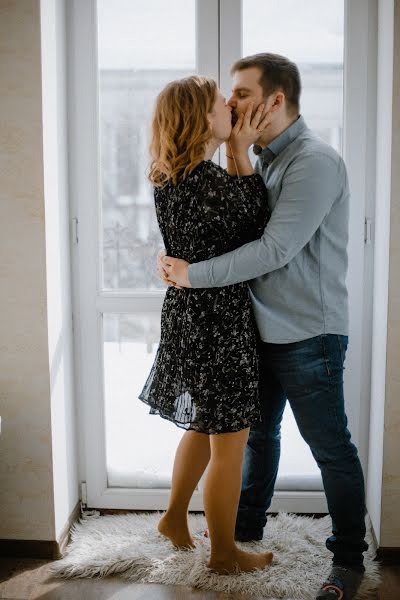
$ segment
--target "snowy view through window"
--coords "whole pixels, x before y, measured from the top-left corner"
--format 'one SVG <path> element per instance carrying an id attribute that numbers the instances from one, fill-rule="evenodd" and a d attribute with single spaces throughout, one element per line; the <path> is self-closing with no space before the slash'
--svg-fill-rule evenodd
<path id="1" fill-rule="evenodd" d="M 157 276 L 155 265 L 156 255 L 162 243 L 156 220 L 151 187 L 146 178 L 149 164 L 148 148 L 151 116 L 156 96 L 167 82 L 196 72 L 195 39 L 195 1 L 179 0 L 164 3 L 159 0 L 136 1 L 120 0 L 114 1 L 98 0 L 98 25 L 100 108 L 102 246 L 99 250 L 103 267 L 103 290 L 118 292 L 163 292 L 164 286 Z M 152 364 L 159 337 L 159 312 L 134 312 L 130 315 L 103 314 L 104 340 L 104 373 L 106 416 L 106 439 L 109 485 L 135 487 L 169 487 L 175 450 L 183 431 L 160 417 L 148 415 L 148 408 L 137 399 Z M 281 1 L 278 8 L 273 3 L 257 0 L 245 0 L 243 7 L 243 55 L 264 51 L 279 52 L 292 58 L 300 67 L 303 86 L 301 109 L 308 125 L 340 152 L 342 143 L 343 63 L 343 0 L 323 4 L 315 0 Z M 282 433 L 283 451 L 280 473 L 281 483 L 289 476 L 299 477 L 307 490 L 320 485 L 317 468 L 308 449 L 298 433 L 291 411 L 286 408 Z M 260 19 L 260 10 L 266 15 Z"/>

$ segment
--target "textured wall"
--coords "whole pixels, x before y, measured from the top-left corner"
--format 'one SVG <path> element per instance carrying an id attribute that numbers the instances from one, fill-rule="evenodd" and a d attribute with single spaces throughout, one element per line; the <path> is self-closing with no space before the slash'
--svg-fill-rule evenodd
<path id="1" fill-rule="evenodd" d="M 0 438 L 0 503 L 1 509 L 0 538 L 49 540 L 54 539 L 54 525 L 50 393 L 48 351 L 43 170 L 40 22 L 40 0 L 7 0 L 0 2 L 0 78 L 1 84 L 0 107 L 0 219 L 1 225 L 0 248 L 1 260 L 0 273 L 1 303 L 0 308 L 1 330 L 0 345 L 0 413 L 2 417 L 2 432 Z"/>

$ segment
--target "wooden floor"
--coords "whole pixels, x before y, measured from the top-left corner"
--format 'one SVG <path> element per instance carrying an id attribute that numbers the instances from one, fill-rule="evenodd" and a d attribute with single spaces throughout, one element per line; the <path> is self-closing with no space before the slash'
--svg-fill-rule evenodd
<path id="1" fill-rule="evenodd" d="M 129 600 L 234 600 L 261 600 L 261 598 L 247 595 L 210 592 L 187 587 L 128 583 L 119 577 L 112 577 L 100 579 L 60 580 L 49 579 L 48 570 L 50 561 L 30 559 L 6 558 L 0 558 L 0 599 L 7 600 Z M 371 596 L 371 600 L 400 600 L 400 565 L 382 566 L 383 580 L 379 590 L 375 595 Z"/>

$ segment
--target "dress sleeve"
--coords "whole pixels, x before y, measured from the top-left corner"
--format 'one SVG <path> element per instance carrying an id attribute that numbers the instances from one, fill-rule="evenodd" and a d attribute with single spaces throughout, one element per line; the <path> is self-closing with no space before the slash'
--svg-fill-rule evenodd
<path id="1" fill-rule="evenodd" d="M 227 247 L 234 249 L 261 236 L 270 215 L 268 204 L 267 190 L 262 178 L 259 174 L 237 177 L 230 176 L 218 165 L 210 164 L 207 175 L 204 179 L 202 194 L 202 199 L 206 213 L 206 218 L 220 236 L 224 236 Z"/>
<path id="2" fill-rule="evenodd" d="M 258 173 L 253 175 L 237 177 L 230 177 L 231 181 L 231 185 L 235 186 L 237 194 L 237 201 L 235 205 L 239 222 L 238 225 L 238 233 L 241 237 L 243 243 L 259 238 L 262 234 L 266 224 L 270 217 L 270 211 L 268 205 L 267 189 L 262 178 Z"/>

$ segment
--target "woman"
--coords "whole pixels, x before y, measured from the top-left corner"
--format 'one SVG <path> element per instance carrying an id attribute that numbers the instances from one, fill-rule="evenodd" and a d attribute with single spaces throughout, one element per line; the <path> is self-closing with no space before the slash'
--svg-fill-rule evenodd
<path id="1" fill-rule="evenodd" d="M 233 539 L 241 484 L 241 467 L 250 425 L 260 420 L 256 344 L 256 328 L 246 283 L 214 289 L 186 289 L 168 288 L 162 310 L 160 343 L 155 361 L 140 398 L 151 407 L 150 414 L 158 414 L 186 430 L 176 452 L 169 505 L 157 528 L 179 548 L 194 548 L 187 519 L 189 501 L 208 464 L 204 492 L 204 505 L 211 543 L 211 558 L 207 566 L 219 574 L 263 568 L 272 561 L 272 553 L 251 553 L 240 550 Z M 158 97 L 152 124 L 151 165 L 149 178 L 154 187 L 157 218 L 168 255 L 183 257 L 192 263 L 225 253 L 261 236 L 268 216 L 266 190 L 261 177 L 254 172 L 246 151 L 267 124 L 260 108 L 251 120 L 251 110 L 239 118 L 232 131 L 231 110 L 212 79 L 194 76 L 169 83 Z M 226 171 L 210 160 L 218 147 L 231 137 L 235 136 L 235 146 L 244 148 L 235 158 L 240 173 Z"/>

